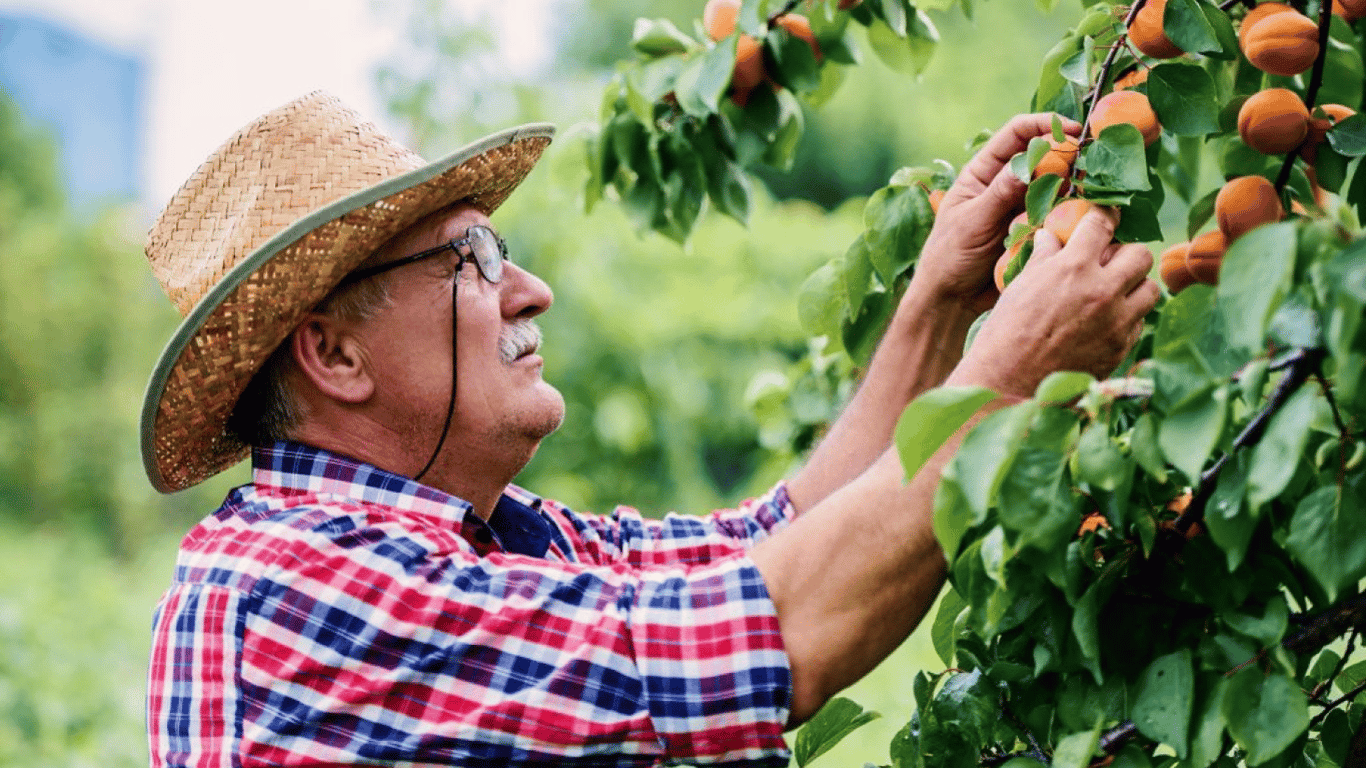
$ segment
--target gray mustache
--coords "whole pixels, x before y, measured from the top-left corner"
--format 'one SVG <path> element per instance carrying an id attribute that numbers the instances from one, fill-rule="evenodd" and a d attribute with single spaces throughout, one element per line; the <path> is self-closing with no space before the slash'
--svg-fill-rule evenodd
<path id="1" fill-rule="evenodd" d="M 499 339 L 499 351 L 500 357 L 505 364 L 510 364 L 520 357 L 539 348 L 542 342 L 542 334 L 540 328 L 533 320 L 524 319 L 515 321 L 504 329 Z"/>

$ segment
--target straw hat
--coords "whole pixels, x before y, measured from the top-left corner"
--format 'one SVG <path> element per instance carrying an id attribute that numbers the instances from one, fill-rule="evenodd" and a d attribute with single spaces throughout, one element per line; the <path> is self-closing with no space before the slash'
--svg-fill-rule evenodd
<path id="1" fill-rule="evenodd" d="M 339 281 L 385 242 L 426 215 L 462 200 L 490 215 L 531 170 L 553 135 L 553 126 L 534 124 L 506 130 L 475 142 L 437 162 L 428 163 L 329 95 L 313 92 L 248 124 L 213 154 L 176 193 L 151 230 L 145 251 L 155 274 L 184 319 L 159 359 L 149 384 L 142 412 L 142 455 L 150 481 L 162 493 L 185 489 L 235 464 L 247 455 L 250 447 L 225 432 L 228 417 L 252 376 L 303 318 Z"/>

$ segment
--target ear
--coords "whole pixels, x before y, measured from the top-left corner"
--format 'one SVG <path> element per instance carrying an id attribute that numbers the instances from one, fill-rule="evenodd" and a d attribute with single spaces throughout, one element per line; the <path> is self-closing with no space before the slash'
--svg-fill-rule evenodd
<path id="1" fill-rule="evenodd" d="M 301 372 L 324 396 L 349 404 L 359 404 L 373 396 L 375 385 L 367 367 L 362 343 L 340 320 L 321 314 L 310 314 L 292 333 L 289 340 L 292 355 Z"/>

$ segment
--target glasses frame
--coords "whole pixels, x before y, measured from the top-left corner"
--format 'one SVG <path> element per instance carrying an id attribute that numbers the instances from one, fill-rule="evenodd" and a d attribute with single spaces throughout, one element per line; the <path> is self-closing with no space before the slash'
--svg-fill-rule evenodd
<path id="1" fill-rule="evenodd" d="M 493 284 L 500 282 L 503 270 L 503 264 L 507 259 L 508 252 L 506 241 L 485 225 L 476 224 L 470 226 L 460 238 L 453 238 L 449 241 L 438 246 L 382 264 L 351 272 L 337 285 L 340 288 L 397 268 L 443 253 L 448 250 L 453 251 L 459 258 L 455 270 L 457 274 L 466 262 L 473 262 L 483 278 Z M 486 235 L 492 237 L 498 248 L 496 266 L 486 266 L 475 247 L 476 237 L 482 238 Z M 462 253 L 460 249 L 465 246 L 469 247 L 469 253 Z M 497 274 L 490 275 L 491 270 Z"/>

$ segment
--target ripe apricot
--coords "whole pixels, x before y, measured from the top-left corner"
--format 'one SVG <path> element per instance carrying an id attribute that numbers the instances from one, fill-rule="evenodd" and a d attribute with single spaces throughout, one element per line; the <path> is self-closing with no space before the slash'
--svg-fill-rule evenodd
<path id="1" fill-rule="evenodd" d="M 777 18 L 777 24 L 786 30 L 792 35 L 803 40 L 810 46 L 817 61 L 822 60 L 822 54 L 809 21 L 805 16 L 795 13 L 789 13 Z"/>
<path id="2" fill-rule="evenodd" d="M 928 201 L 933 213 L 937 214 L 947 191 L 940 189 L 929 190 L 928 197 Z"/>
<path id="3" fill-rule="evenodd" d="M 1002 256 L 998 258 L 993 271 L 993 279 L 998 292 L 1004 291 L 1007 284 L 1004 276 L 1009 265 L 1020 252 L 1026 240 L 1021 240 L 1007 250 Z"/>
<path id="4" fill-rule="evenodd" d="M 1332 13 L 1340 16 L 1349 22 L 1353 22 L 1361 18 L 1366 17 L 1366 0 L 1333 0 L 1332 9 Z"/>
<path id="5" fill-rule="evenodd" d="M 1081 536 L 1100 529 L 1112 529 L 1108 521 L 1102 513 L 1093 511 L 1085 515 L 1082 520 L 1077 535 Z"/>
<path id="6" fill-rule="evenodd" d="M 1167 0 L 1148 0 L 1138 12 L 1128 29 L 1129 39 L 1140 52 L 1155 59 L 1168 59 L 1180 56 L 1185 52 L 1165 36 L 1163 21 Z"/>
<path id="7" fill-rule="evenodd" d="M 1299 96 L 1293 91 L 1283 88 L 1269 88 L 1252 95 L 1240 108 L 1237 121 L 1239 133 L 1244 143 L 1263 154 L 1280 154 L 1293 150 L 1303 142 L 1309 131 L 1309 113 Z"/>
<path id="8" fill-rule="evenodd" d="M 1242 176 L 1229 181 L 1220 190 L 1215 199 L 1215 216 L 1219 229 L 1225 236 L 1228 242 L 1232 242 L 1248 231 L 1263 224 L 1279 221 L 1284 217 L 1284 209 L 1273 184 L 1262 176 Z"/>
<path id="9" fill-rule="evenodd" d="M 1187 256 L 1190 249 L 1190 242 L 1182 242 L 1168 248 L 1162 253 L 1159 263 L 1159 273 L 1162 280 L 1173 296 L 1196 282 L 1186 267 Z"/>
<path id="10" fill-rule="evenodd" d="M 1258 21 L 1247 29 L 1242 39 L 1242 49 L 1249 62 L 1262 71 L 1275 75 L 1288 76 L 1298 75 L 1311 67 L 1319 54 L 1318 31 L 1317 24 L 1306 16 L 1294 10 L 1271 15 Z"/>
<path id="11" fill-rule="evenodd" d="M 1069 198 L 1057 204 L 1044 218 L 1043 226 L 1058 237 L 1059 241 L 1065 245 L 1073 234 L 1078 224 L 1087 212 L 1095 208 L 1094 204 L 1087 200 L 1080 198 Z"/>
<path id="12" fill-rule="evenodd" d="M 1045 153 L 1036 165 L 1032 173 L 1032 178 L 1036 179 L 1046 174 L 1055 174 L 1065 179 L 1069 176 L 1078 151 L 1078 145 L 1075 140 L 1067 139 L 1061 142 L 1056 142 L 1050 139 L 1051 149 Z"/>
<path id="13" fill-rule="evenodd" d="M 704 7 L 703 14 L 703 28 L 713 41 L 719 41 L 727 37 L 734 31 L 738 14 L 741 4 L 741 0 L 708 0 Z"/>
<path id="14" fill-rule="evenodd" d="M 1227 240 L 1222 231 L 1216 229 L 1209 232 L 1199 235 L 1191 241 L 1189 250 L 1186 257 L 1186 269 L 1195 281 L 1208 284 L 1217 284 L 1219 268 L 1222 264 L 1224 254 L 1227 248 Z"/>
<path id="15" fill-rule="evenodd" d="M 748 35 L 740 35 L 737 44 L 736 61 L 731 80 L 732 86 L 737 89 L 748 91 L 764 80 L 765 74 L 763 63 L 762 46 L 757 39 Z"/>
<path id="16" fill-rule="evenodd" d="M 1310 118 L 1308 135 L 1300 150 L 1301 157 L 1311 164 L 1317 159 L 1317 147 L 1325 140 L 1327 132 L 1337 123 L 1357 113 L 1354 109 L 1340 104 L 1323 104 L 1316 107 Z M 1323 114 L 1319 115 L 1320 109 Z"/>
<path id="17" fill-rule="evenodd" d="M 1239 31 L 1239 41 L 1240 49 L 1245 49 L 1246 45 L 1245 41 L 1248 33 L 1258 22 L 1270 16 L 1284 12 L 1299 12 L 1288 4 L 1277 2 L 1263 2 L 1248 12 L 1243 19 Z"/>
<path id="18" fill-rule="evenodd" d="M 1141 66 L 1126 73 L 1115 80 L 1114 85 L 1114 90 L 1123 90 L 1135 87 L 1147 81 L 1149 75 L 1149 71 L 1145 66 Z"/>
<path id="19" fill-rule="evenodd" d="M 1090 130 L 1092 137 L 1098 137 L 1103 129 L 1112 125 L 1126 123 L 1134 125 L 1142 134 L 1145 145 L 1150 145 L 1160 137 L 1161 127 L 1146 95 L 1134 91 L 1122 90 L 1112 92 L 1099 99 L 1091 111 L 1090 122 Z"/>

